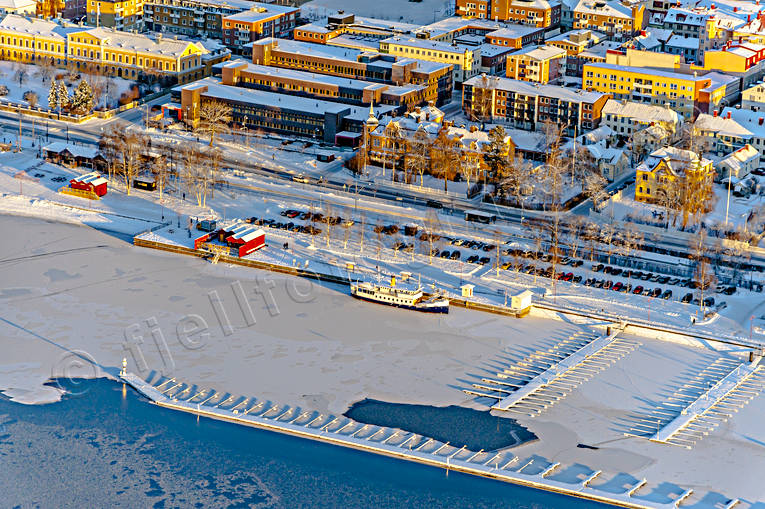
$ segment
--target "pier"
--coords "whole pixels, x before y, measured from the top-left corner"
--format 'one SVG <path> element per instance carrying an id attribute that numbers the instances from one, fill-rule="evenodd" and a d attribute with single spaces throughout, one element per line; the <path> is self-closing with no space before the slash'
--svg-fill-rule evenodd
<path id="1" fill-rule="evenodd" d="M 548 350 L 535 352 L 497 375 L 497 379 L 485 378 L 481 379 L 484 384 L 473 384 L 473 387 L 485 392 L 465 390 L 467 394 L 483 397 L 494 398 L 498 400 L 491 408 L 495 410 L 512 411 L 531 416 L 538 415 L 564 397 L 578 386 L 626 355 L 640 345 L 634 341 L 622 340 L 617 337 L 621 331 L 617 330 L 599 338 L 594 334 L 576 333 Z"/>
<path id="2" fill-rule="evenodd" d="M 589 485 L 603 474 L 599 471 L 593 471 L 577 483 L 561 482 L 550 477 L 561 467 L 558 462 L 541 464 L 533 459 L 521 463 L 518 457 L 507 451 L 473 451 L 404 430 L 360 423 L 343 416 L 327 415 L 286 405 L 202 389 L 173 379 L 163 379 L 151 384 L 123 368 L 119 378 L 153 403 L 169 409 L 323 442 L 469 474 L 490 478 L 514 484 L 627 508 L 676 508 L 679 501 L 663 504 L 634 497 L 636 489 L 627 489 L 621 493 L 601 491 Z M 533 463 L 538 473 L 523 473 Z"/>
<path id="3" fill-rule="evenodd" d="M 753 356 L 749 362 L 742 362 L 732 358 L 719 358 L 699 372 L 681 382 L 680 386 L 648 413 L 635 416 L 636 420 L 624 435 L 646 438 L 654 442 L 690 448 L 724 422 L 733 417 L 733 414 L 762 392 L 765 387 L 765 370 L 761 364 L 762 357 Z"/>

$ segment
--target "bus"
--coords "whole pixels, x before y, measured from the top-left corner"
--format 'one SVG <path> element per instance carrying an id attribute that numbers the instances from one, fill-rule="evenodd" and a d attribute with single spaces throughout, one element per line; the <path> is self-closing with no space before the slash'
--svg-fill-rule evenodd
<path id="1" fill-rule="evenodd" d="M 465 221 L 484 223 L 482 224 L 487 224 L 496 222 L 496 215 L 488 213 L 478 210 L 465 210 Z"/>

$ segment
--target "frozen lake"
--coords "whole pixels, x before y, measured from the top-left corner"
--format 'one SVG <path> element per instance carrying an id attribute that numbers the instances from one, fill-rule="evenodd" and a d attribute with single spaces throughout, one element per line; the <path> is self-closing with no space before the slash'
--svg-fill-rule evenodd
<path id="1" fill-rule="evenodd" d="M 55 404 L 30 406 L 13 403 L 0 397 L 0 484 L 4 505 L 47 508 L 120 506 L 127 507 L 260 507 L 264 508 L 347 507 L 403 508 L 407 507 L 480 508 L 507 507 L 510 500 L 513 508 L 595 508 L 596 504 L 452 472 L 378 456 L 221 422 L 166 410 L 151 405 L 130 389 L 122 392 L 122 385 L 101 379 L 78 384 L 73 389 L 80 393 Z"/>
<path id="2" fill-rule="evenodd" d="M 116 372 L 124 356 L 128 358 L 129 370 L 144 377 L 161 373 L 202 387 L 338 415 L 365 398 L 388 402 L 440 406 L 455 405 L 484 410 L 493 402 L 465 395 L 462 390 L 536 351 L 547 349 L 577 332 L 590 329 L 567 319 L 507 318 L 455 308 L 447 316 L 434 316 L 363 303 L 349 297 L 344 286 L 324 286 L 305 280 L 134 247 L 122 237 L 87 227 L 0 215 L 0 349 L 0 392 L 22 403 L 58 401 L 62 390 L 44 384 L 51 377 L 92 377 Z M 511 450 L 525 461 L 532 458 L 535 470 L 557 461 L 564 466 L 553 476 L 568 483 L 575 479 L 574 465 L 583 472 L 603 469 L 603 477 L 592 484 L 621 493 L 643 477 L 650 482 L 638 495 L 650 501 L 667 502 L 689 487 L 695 488 L 688 505 L 715 507 L 736 496 L 753 505 L 765 498 L 765 490 L 754 479 L 765 470 L 765 434 L 760 423 L 765 397 L 758 398 L 690 450 L 654 443 L 624 434 L 636 417 L 646 413 L 694 375 L 720 357 L 737 353 L 716 351 L 714 344 L 694 346 L 638 338 L 640 348 L 582 385 L 538 418 L 518 417 L 518 422 L 539 438 Z"/>

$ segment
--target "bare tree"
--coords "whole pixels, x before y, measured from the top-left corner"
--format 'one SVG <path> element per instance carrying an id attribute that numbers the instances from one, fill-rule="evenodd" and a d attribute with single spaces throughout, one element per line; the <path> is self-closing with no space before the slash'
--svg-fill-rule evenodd
<path id="1" fill-rule="evenodd" d="M 421 188 L 424 184 L 424 175 L 429 167 L 429 159 L 430 141 L 426 132 L 418 129 L 413 135 L 409 145 L 409 153 L 405 155 L 405 171 L 406 175 L 405 179 L 408 183 L 412 175 L 419 175 Z"/>
<path id="2" fill-rule="evenodd" d="M 117 167 L 117 172 L 122 178 L 126 188 L 126 194 L 130 195 L 131 184 L 133 180 L 137 175 L 141 167 L 141 157 L 145 146 L 148 140 L 143 136 L 132 131 L 123 130 L 117 140 L 117 148 L 119 155 L 119 164 Z"/>
<path id="3" fill-rule="evenodd" d="M 450 136 L 447 129 L 443 127 L 434 141 L 431 153 L 432 171 L 435 176 L 444 180 L 444 192 L 448 191 L 448 181 L 450 177 L 454 177 L 456 167 L 460 159 L 459 141 Z"/>
<path id="4" fill-rule="evenodd" d="M 590 261 L 594 261 L 595 249 L 600 239 L 600 227 L 597 223 L 590 221 L 585 223 L 583 231 L 583 237 L 587 244 L 589 248 L 590 254 Z"/>
<path id="5" fill-rule="evenodd" d="M 708 239 L 706 229 L 700 228 L 698 233 L 693 236 L 690 240 L 690 257 L 696 264 L 694 269 L 693 280 L 699 295 L 699 303 L 703 318 L 705 310 L 705 291 L 713 292 L 715 288 L 717 281 L 716 275 L 710 263 L 710 250 L 708 244 Z"/>
<path id="6" fill-rule="evenodd" d="M 575 215 L 567 222 L 566 226 L 565 245 L 568 251 L 569 256 L 573 258 L 577 257 L 577 253 L 581 245 L 581 239 L 584 233 L 586 221 L 583 216 Z"/>
<path id="7" fill-rule="evenodd" d="M 484 73 L 477 82 L 472 86 L 472 99 L 468 113 L 471 120 L 476 121 L 491 121 L 492 117 L 494 96 L 494 91 L 498 83 L 498 79 L 492 76 L 488 76 Z"/>
<path id="8" fill-rule="evenodd" d="M 639 248 L 643 241 L 643 235 L 633 223 L 628 223 L 625 227 L 616 232 L 616 236 L 614 240 L 616 247 L 616 252 L 627 260 L 632 251 Z"/>
<path id="9" fill-rule="evenodd" d="M 28 103 L 31 108 L 35 108 L 39 102 L 39 96 L 34 92 L 30 91 L 26 93 L 25 92 L 24 97 L 25 99 Z"/>
<path id="10" fill-rule="evenodd" d="M 14 75 L 13 79 L 18 82 L 20 88 L 24 83 L 26 83 L 29 77 L 30 73 L 29 66 L 20 62 L 16 62 L 13 66 Z"/>
<path id="11" fill-rule="evenodd" d="M 36 74 L 41 80 L 43 84 L 52 79 L 54 75 L 55 71 L 55 66 L 52 59 L 45 57 L 38 61 L 36 65 Z"/>
<path id="12" fill-rule="evenodd" d="M 607 262 L 609 265 L 611 262 L 611 257 L 614 253 L 615 249 L 614 241 L 614 237 L 616 233 L 614 226 L 610 223 L 607 223 L 602 226 L 600 231 L 599 240 L 606 246 Z"/>
<path id="13" fill-rule="evenodd" d="M 199 112 L 199 124 L 198 131 L 209 133 L 210 139 L 209 146 L 212 147 L 217 133 L 222 133 L 227 132 L 232 113 L 231 107 L 221 101 L 214 100 L 203 102 Z"/>

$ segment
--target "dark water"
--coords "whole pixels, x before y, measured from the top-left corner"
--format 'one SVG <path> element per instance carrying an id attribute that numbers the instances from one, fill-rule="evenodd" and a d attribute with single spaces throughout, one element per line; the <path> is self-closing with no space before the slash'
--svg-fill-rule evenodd
<path id="1" fill-rule="evenodd" d="M 433 438 L 442 442 L 448 442 L 458 447 L 466 445 L 468 449 L 475 451 L 482 450 L 491 451 L 520 444 L 538 438 L 534 434 L 513 419 L 493 416 L 487 412 L 455 406 L 439 407 L 421 405 L 392 403 L 370 399 L 366 399 L 354 404 L 344 415 L 359 422 L 401 429 Z"/>
<path id="2" fill-rule="evenodd" d="M 259 507 L 464 508 L 576 508 L 594 505 L 588 502 L 452 472 L 375 455 L 202 418 L 153 406 L 129 389 L 123 393 L 123 385 L 104 380 L 81 382 L 76 389 L 83 392 L 51 405 L 25 406 L 0 399 L 0 506 L 46 507 Z"/>

